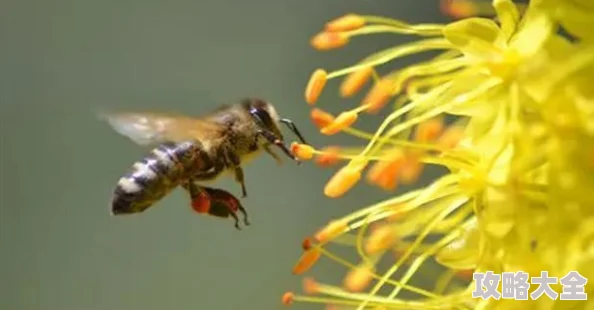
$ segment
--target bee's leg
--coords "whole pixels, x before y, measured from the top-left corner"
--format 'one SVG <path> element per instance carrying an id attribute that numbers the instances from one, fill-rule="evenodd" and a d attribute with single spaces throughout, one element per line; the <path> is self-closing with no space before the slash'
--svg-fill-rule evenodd
<path id="1" fill-rule="evenodd" d="M 242 198 L 246 198 L 247 197 L 247 193 L 245 183 L 243 169 L 240 167 L 236 167 L 235 170 L 235 175 L 236 181 L 240 183 L 242 192 Z"/>
<path id="2" fill-rule="evenodd" d="M 227 204 L 227 202 L 225 201 L 212 200 L 211 203 L 208 213 L 210 215 L 223 218 L 228 218 L 229 216 L 233 217 L 235 223 L 234 225 L 236 229 L 241 230 L 240 226 L 239 225 L 239 220 L 236 214 L 237 213 L 232 212 Z"/>
<path id="3" fill-rule="evenodd" d="M 243 214 L 244 218 L 244 224 L 249 227 L 250 223 L 248 219 L 248 215 L 247 212 L 243 206 L 239 205 L 238 206 L 239 211 Z"/>
<path id="4" fill-rule="evenodd" d="M 231 164 L 233 169 L 234 169 L 235 179 L 239 184 L 240 182 L 242 193 L 242 198 L 246 198 L 247 196 L 247 192 L 245 184 L 244 174 L 243 170 L 241 166 L 240 158 L 231 150 L 227 150 L 227 157 L 229 160 Z"/>
<path id="5" fill-rule="evenodd" d="M 222 190 L 199 186 L 192 180 L 190 180 L 181 185 L 190 193 L 192 201 L 192 208 L 199 213 L 206 213 L 213 216 L 224 218 L 233 217 L 235 221 L 235 226 L 238 230 L 242 230 L 239 226 L 239 219 L 236 214 L 238 208 L 245 216 L 245 209 L 239 204 L 237 199 L 229 193 Z M 246 225 L 250 225 L 247 222 L 247 215 L 246 218 Z"/>
<path id="6" fill-rule="evenodd" d="M 209 213 L 211 208 L 211 198 L 208 192 L 201 187 L 196 184 L 192 178 L 181 185 L 189 194 L 191 199 L 191 203 L 192 209 L 198 213 Z"/>
<path id="7" fill-rule="evenodd" d="M 239 220 L 236 214 L 238 210 L 244 215 L 244 222 L 246 226 L 250 224 L 247 218 L 247 213 L 239 200 L 234 196 L 230 193 L 224 190 L 215 188 L 203 187 L 209 194 L 213 201 L 212 206 L 218 208 L 226 208 L 227 214 L 231 216 L 235 219 L 236 223 L 236 228 L 240 229 L 239 228 L 238 223 Z"/>
<path id="8" fill-rule="evenodd" d="M 279 166 L 282 165 L 282 161 L 280 157 L 268 146 L 270 145 L 266 145 L 262 147 L 267 153 L 273 157 Z"/>
<path id="9" fill-rule="evenodd" d="M 208 192 L 204 187 L 199 186 L 196 182 L 211 180 L 219 175 L 225 168 L 225 161 L 221 159 L 223 157 L 218 157 L 217 160 L 212 161 L 206 157 L 204 159 L 207 167 L 204 171 L 198 172 L 185 182 L 182 185 L 190 195 L 192 202 L 192 206 L 195 211 L 199 213 L 209 213 L 211 199 Z"/>
<path id="10" fill-rule="evenodd" d="M 229 212 L 230 215 L 234 218 L 235 222 L 235 227 L 237 230 L 241 230 L 240 226 L 239 225 L 239 220 L 236 214 L 232 212 Z"/>

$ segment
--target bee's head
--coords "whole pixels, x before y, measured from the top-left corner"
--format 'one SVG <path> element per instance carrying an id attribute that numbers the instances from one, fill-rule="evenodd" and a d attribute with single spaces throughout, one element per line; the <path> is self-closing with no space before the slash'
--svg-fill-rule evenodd
<path id="1" fill-rule="evenodd" d="M 283 140 L 283 136 L 280 130 L 279 125 L 281 121 L 277 112 L 273 105 L 263 100 L 259 99 L 246 99 L 242 101 L 243 105 L 249 113 L 259 127 L 263 130 L 269 131 L 275 135 L 278 139 Z"/>
<path id="2" fill-rule="evenodd" d="M 284 139 L 279 127 L 280 123 L 287 125 L 292 132 L 299 138 L 302 143 L 306 143 L 299 131 L 291 120 L 286 118 L 281 118 L 272 104 L 260 99 L 246 99 L 242 101 L 243 106 L 248 110 L 251 116 L 262 129 L 272 133 L 280 140 Z"/>
<path id="3" fill-rule="evenodd" d="M 243 107 L 247 110 L 261 131 L 261 133 L 268 142 L 276 145 L 282 149 L 288 155 L 298 162 L 297 158 L 287 149 L 283 142 L 283 136 L 280 130 L 280 123 L 287 125 L 292 132 L 299 138 L 302 143 L 306 144 L 306 142 L 292 121 L 286 118 L 280 118 L 274 106 L 268 102 L 260 99 L 246 99 L 242 101 Z"/>

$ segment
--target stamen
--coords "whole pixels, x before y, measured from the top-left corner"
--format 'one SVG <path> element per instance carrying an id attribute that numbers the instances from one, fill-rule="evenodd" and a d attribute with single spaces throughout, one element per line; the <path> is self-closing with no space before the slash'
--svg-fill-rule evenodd
<path id="1" fill-rule="evenodd" d="M 369 93 L 367 95 L 362 103 L 369 106 L 367 110 L 368 113 L 373 114 L 378 112 L 386 105 L 393 94 L 393 88 L 394 90 L 393 82 L 388 80 L 381 80 L 376 83 Z"/>
<path id="2" fill-rule="evenodd" d="M 294 299 L 294 293 L 292 292 L 287 292 L 285 293 L 284 293 L 281 300 L 284 305 L 289 305 L 293 303 Z"/>
<path id="3" fill-rule="evenodd" d="M 312 248 L 312 240 L 309 236 L 308 238 L 305 238 L 302 243 L 302 248 L 305 252 L 306 251 Z"/>
<path id="4" fill-rule="evenodd" d="M 365 250 L 368 254 L 372 255 L 389 248 L 395 243 L 398 238 L 398 236 L 393 226 L 389 225 L 382 225 L 382 226 L 375 228 L 365 244 Z"/>
<path id="5" fill-rule="evenodd" d="M 324 194 L 328 197 L 333 198 L 337 198 L 342 196 L 358 183 L 361 177 L 361 171 L 359 170 L 353 169 L 349 166 L 345 166 L 338 171 L 327 183 L 324 189 Z"/>
<path id="6" fill-rule="evenodd" d="M 365 67 L 376 67 L 402 57 L 427 51 L 439 49 L 448 49 L 452 47 L 452 44 L 448 41 L 442 38 L 435 39 L 430 39 L 422 40 L 400 45 L 375 53 L 367 57 L 355 65 L 340 70 L 334 71 L 328 74 L 328 79 L 329 79 L 345 75 Z"/>
<path id="7" fill-rule="evenodd" d="M 359 156 L 354 158 L 349 162 L 348 167 L 358 171 L 362 171 L 367 165 L 369 161 L 369 159 L 363 156 Z"/>
<path id="8" fill-rule="evenodd" d="M 449 126 L 438 139 L 437 142 L 438 145 L 446 149 L 450 149 L 455 147 L 459 143 L 463 136 L 464 132 L 464 128 L 460 126 Z"/>
<path id="9" fill-rule="evenodd" d="M 474 16 L 476 16 L 478 12 L 478 8 L 475 3 L 475 1 L 469 0 L 440 0 L 440 8 L 442 13 L 449 16 L 453 18 L 459 19 Z"/>
<path id="10" fill-rule="evenodd" d="M 326 23 L 325 30 L 329 32 L 338 32 L 354 30 L 363 27 L 365 24 L 365 20 L 362 16 L 355 14 L 348 14 L 343 16 Z"/>
<path id="11" fill-rule="evenodd" d="M 310 115 L 310 119 L 311 118 L 313 123 L 319 128 L 323 128 L 327 126 L 331 123 L 334 122 L 335 118 L 332 114 L 329 113 L 317 108 L 312 108 Z"/>
<path id="12" fill-rule="evenodd" d="M 347 290 L 353 292 L 360 292 L 364 290 L 370 283 L 372 279 L 373 269 L 369 266 L 365 265 L 363 266 L 359 266 L 348 273 L 344 281 L 344 285 Z"/>
<path id="13" fill-rule="evenodd" d="M 308 83 L 306 87 L 305 94 L 305 99 L 308 104 L 313 105 L 318 99 L 326 83 L 328 75 L 326 71 L 322 69 L 316 69 L 312 74 Z"/>
<path id="14" fill-rule="evenodd" d="M 315 294 L 319 293 L 320 284 L 313 278 L 311 277 L 307 277 L 303 279 L 303 289 L 306 294 L 314 295 Z"/>
<path id="15" fill-rule="evenodd" d="M 464 270 L 460 270 L 455 273 L 456 277 L 457 277 L 464 280 L 471 280 L 474 272 L 474 269 L 466 269 Z"/>
<path id="16" fill-rule="evenodd" d="M 372 16 L 368 15 L 362 17 L 369 23 L 378 24 L 390 26 L 401 31 L 402 33 L 407 34 L 415 34 L 421 36 L 433 36 L 441 34 L 441 30 L 444 25 L 440 24 L 410 24 L 403 21 L 391 18 L 379 16 Z"/>
<path id="17" fill-rule="evenodd" d="M 315 163 L 322 167 L 327 167 L 332 166 L 336 164 L 340 161 L 340 148 L 335 146 L 330 146 L 321 150 L 316 158 Z"/>
<path id="18" fill-rule="evenodd" d="M 441 34 L 441 30 L 443 27 L 443 25 L 434 25 L 426 24 L 421 27 L 408 25 L 404 23 L 401 23 L 402 26 L 398 27 L 394 25 L 371 25 L 367 26 L 348 32 L 349 36 L 356 36 L 374 34 L 384 33 L 405 34 L 410 34 L 424 36 L 436 36 Z"/>
<path id="19" fill-rule="evenodd" d="M 315 239 L 322 243 L 328 242 L 330 240 L 335 238 L 339 235 L 348 230 L 348 222 L 344 220 L 336 220 L 332 221 L 318 232 L 315 235 Z"/>
<path id="20" fill-rule="evenodd" d="M 364 67 L 348 75 L 343 82 L 340 87 L 340 95 L 343 97 L 350 97 L 356 94 L 367 82 L 373 75 L 374 71 L 373 67 Z"/>
<path id="21" fill-rule="evenodd" d="M 303 273 L 309 270 L 319 259 L 321 255 L 320 248 L 314 247 L 304 252 L 296 264 L 293 268 L 293 274 L 298 275 Z"/>
<path id="22" fill-rule="evenodd" d="M 385 190 L 392 190 L 396 189 L 398 176 L 405 163 L 405 157 L 403 152 L 398 148 L 383 156 L 383 159 L 375 163 L 371 168 L 367 174 L 367 181 L 372 184 L 374 184 Z"/>
<path id="23" fill-rule="evenodd" d="M 312 158 L 314 154 L 315 150 L 314 148 L 308 145 L 294 142 L 291 145 L 291 152 L 298 158 L 302 160 L 308 160 Z"/>
<path id="24" fill-rule="evenodd" d="M 414 136 L 415 141 L 423 143 L 431 142 L 437 139 L 443 130 L 443 121 L 440 117 L 428 120 L 419 124 L 415 133 L 415 138 Z"/>
<path id="25" fill-rule="evenodd" d="M 404 184 L 412 184 L 418 181 L 418 179 L 423 171 L 424 165 L 420 160 L 419 155 L 414 152 L 408 152 L 407 156 L 406 156 L 400 173 L 401 179 Z"/>
<path id="26" fill-rule="evenodd" d="M 347 33 L 341 32 L 321 32 L 312 38 L 310 42 L 311 45 L 318 50 L 325 51 L 340 48 L 346 45 L 349 41 L 349 37 Z"/>
<path id="27" fill-rule="evenodd" d="M 325 127 L 321 129 L 321 133 L 325 135 L 333 135 L 341 131 L 350 126 L 357 120 L 358 116 L 357 111 L 354 110 L 345 112 L 339 114 L 337 118 L 331 123 Z"/>

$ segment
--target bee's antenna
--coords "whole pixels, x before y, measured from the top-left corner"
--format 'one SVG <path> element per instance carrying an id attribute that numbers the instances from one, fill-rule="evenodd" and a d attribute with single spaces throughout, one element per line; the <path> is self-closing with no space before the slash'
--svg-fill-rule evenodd
<path id="1" fill-rule="evenodd" d="M 281 122 L 288 126 L 291 131 L 298 137 L 303 144 L 307 144 L 307 143 L 295 125 L 292 120 L 284 118 L 279 120 Z"/>

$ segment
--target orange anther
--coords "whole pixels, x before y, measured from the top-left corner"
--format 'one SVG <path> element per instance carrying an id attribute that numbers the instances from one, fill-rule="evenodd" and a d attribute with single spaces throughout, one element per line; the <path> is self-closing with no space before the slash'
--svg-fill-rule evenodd
<path id="1" fill-rule="evenodd" d="M 323 149 L 322 148 L 322 153 L 316 157 L 315 162 L 320 166 L 324 167 L 328 167 L 334 165 L 339 162 L 340 158 L 339 151 L 340 153 L 340 148 L 335 146 L 331 146 Z"/>
<path id="2" fill-rule="evenodd" d="M 316 69 L 312 74 L 310 78 L 306 87 L 305 94 L 305 99 L 308 104 L 313 105 L 318 99 L 326 84 L 327 80 L 327 75 L 328 75 L 326 71 L 322 69 Z"/>
<path id="3" fill-rule="evenodd" d="M 416 129 L 415 136 L 415 141 L 423 143 L 430 142 L 436 140 L 443 131 L 443 122 L 441 118 L 434 118 L 436 119 L 431 119 L 418 125 Z"/>
<path id="4" fill-rule="evenodd" d="M 345 278 L 344 283 L 345 288 L 349 291 L 354 292 L 360 292 L 364 290 L 369 284 L 371 282 L 373 273 L 371 268 L 366 266 L 359 266 L 349 272 Z"/>
<path id="5" fill-rule="evenodd" d="M 449 126 L 437 140 L 437 144 L 445 148 L 453 148 L 459 143 L 463 136 L 464 132 L 464 128 L 460 126 Z"/>
<path id="6" fill-rule="evenodd" d="M 348 43 L 349 39 L 348 35 L 346 33 L 338 32 L 321 32 L 315 36 L 311 39 L 310 44 L 315 48 L 319 50 L 329 50 L 342 47 Z"/>
<path id="7" fill-rule="evenodd" d="M 365 20 L 362 16 L 354 14 L 349 14 L 342 16 L 331 21 L 325 24 L 325 31 L 333 32 L 348 31 L 357 29 L 363 27 L 365 24 Z"/>
<path id="8" fill-rule="evenodd" d="M 283 294 L 282 299 L 282 303 L 285 305 L 289 305 L 293 303 L 294 297 L 294 293 L 292 292 L 287 292 Z"/>
<path id="9" fill-rule="evenodd" d="M 340 95 L 344 97 L 349 97 L 357 93 L 365 84 L 370 78 L 374 73 L 373 67 L 364 67 L 360 69 L 353 72 L 346 77 L 342 83 L 340 87 Z"/>
<path id="10" fill-rule="evenodd" d="M 382 158 L 382 160 L 378 161 L 372 166 L 367 175 L 367 181 L 372 184 L 374 184 L 385 190 L 393 190 L 396 188 L 399 174 L 405 162 L 405 157 L 403 152 L 399 149 L 395 149 Z"/>
<path id="11" fill-rule="evenodd" d="M 315 235 L 315 239 L 319 242 L 327 242 L 348 230 L 348 223 L 343 220 L 334 220 L 329 223 L 319 231 Z"/>
<path id="12" fill-rule="evenodd" d="M 405 218 L 405 212 L 396 212 L 388 217 L 386 220 L 389 222 L 396 222 L 400 221 Z M 396 209 L 399 209 L 399 205 L 395 205 L 390 208 Z"/>
<path id="13" fill-rule="evenodd" d="M 466 269 L 464 270 L 460 270 L 456 272 L 456 277 L 457 277 L 464 280 L 471 280 L 474 272 L 474 269 Z"/>
<path id="14" fill-rule="evenodd" d="M 327 183 L 324 189 L 324 194 L 328 197 L 332 198 L 336 198 L 342 196 L 358 183 L 361 177 L 361 172 L 348 166 L 345 166 L 338 171 Z"/>
<path id="15" fill-rule="evenodd" d="M 368 254 L 374 254 L 380 251 L 385 250 L 392 246 L 397 240 L 397 235 L 393 227 L 388 225 L 383 225 L 376 228 L 371 234 L 365 244 L 365 249 Z"/>
<path id="16" fill-rule="evenodd" d="M 296 264 L 293 268 L 293 274 L 299 275 L 309 270 L 318 260 L 321 256 L 321 252 L 319 248 L 315 247 L 304 252 Z"/>
<path id="17" fill-rule="evenodd" d="M 423 171 L 424 165 L 420 160 L 418 154 L 411 153 L 406 155 L 406 158 L 400 172 L 401 181 L 405 184 L 411 184 L 416 182 Z"/>
<path id="18" fill-rule="evenodd" d="M 361 171 L 366 167 L 369 161 L 367 158 L 360 156 L 354 158 L 348 163 L 348 167 L 352 167 L 351 168 L 356 170 Z"/>
<path id="19" fill-rule="evenodd" d="M 349 111 L 339 114 L 338 117 L 334 121 L 325 127 L 321 129 L 321 133 L 327 135 L 332 135 L 337 133 L 343 130 L 353 124 L 357 120 L 358 116 L 357 111 Z"/>
<path id="20" fill-rule="evenodd" d="M 335 117 L 329 113 L 317 108 L 312 108 L 310 115 L 310 119 L 311 118 L 313 123 L 319 128 L 323 128 L 327 126 L 335 120 Z"/>
<path id="21" fill-rule="evenodd" d="M 370 184 L 374 184 L 382 189 L 387 191 L 391 191 L 395 190 L 398 184 L 398 174 L 399 170 L 395 163 L 383 162 L 377 162 L 370 170 L 367 175 L 367 180 Z"/>
<path id="22" fill-rule="evenodd" d="M 393 83 L 388 80 L 381 80 L 374 85 L 374 86 L 366 96 L 363 101 L 363 105 L 368 105 L 367 112 L 373 114 L 378 112 L 387 104 L 389 100 L 392 96 L 393 90 Z"/>
<path id="23" fill-rule="evenodd" d="M 440 0 L 440 9 L 442 13 L 449 16 L 453 18 L 464 18 L 474 16 L 478 13 L 477 5 L 471 1 L 467 0 Z"/>
<path id="24" fill-rule="evenodd" d="M 308 160 L 312 158 L 313 158 L 314 152 L 314 148 L 308 145 L 299 143 L 293 142 L 290 147 L 292 153 L 298 158 L 302 160 Z"/>
<path id="25" fill-rule="evenodd" d="M 307 277 L 303 279 L 303 289 L 306 294 L 317 294 L 319 291 L 319 285 L 317 281 L 313 278 L 309 277 Z"/>

